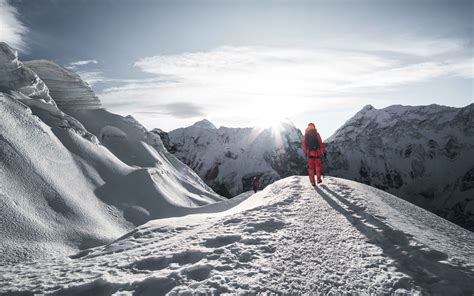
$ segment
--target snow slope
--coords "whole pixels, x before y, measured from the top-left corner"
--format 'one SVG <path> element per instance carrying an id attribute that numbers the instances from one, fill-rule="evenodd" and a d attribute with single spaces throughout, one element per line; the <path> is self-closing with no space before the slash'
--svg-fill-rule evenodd
<path id="1" fill-rule="evenodd" d="M 326 141 L 329 161 L 326 170 L 329 174 L 362 182 L 385 190 L 471 230 L 474 230 L 474 103 L 463 108 L 455 108 L 436 105 L 422 106 L 392 106 L 382 109 L 376 109 L 369 105 L 364 108 L 342 126 Z"/>
<path id="2" fill-rule="evenodd" d="M 59 88 L 59 82 L 68 80 L 71 74 L 52 62 L 28 63 L 41 73 L 47 73 L 47 83 L 17 59 L 16 55 L 6 44 L 0 44 L 0 61 L 9 67 L 0 69 L 0 187 L 0 263 L 17 261 L 48 256 L 66 255 L 82 249 L 107 243 L 148 220 L 205 211 L 205 206 L 224 199 L 209 188 L 195 173 L 166 151 L 159 137 L 148 132 L 135 120 L 110 113 L 103 109 L 85 107 L 83 97 L 77 95 L 77 90 L 87 86 L 81 79 L 71 80 L 61 92 L 49 92 L 48 83 L 53 82 L 53 88 Z M 41 65 L 47 65 L 47 70 L 41 72 Z M 67 106 L 67 114 L 59 108 Z M 54 103 L 59 97 L 61 104 Z"/>
<path id="3" fill-rule="evenodd" d="M 3 267 L 0 279 L 0 293 L 54 293 L 58 295 L 97 295 L 101 294 L 140 295 L 190 295 L 194 293 L 209 294 L 245 294 L 266 293 L 289 294 L 355 294 L 402 294 L 411 293 L 458 295 L 471 295 L 474 290 L 474 234 L 433 214 L 385 192 L 359 183 L 332 177 L 325 178 L 322 186 L 313 189 L 305 177 L 290 177 L 274 183 L 262 191 L 248 197 L 244 195 L 219 205 L 227 211 L 150 221 L 111 244 L 84 251 L 68 258 L 56 258 Z"/>
<path id="4" fill-rule="evenodd" d="M 202 120 L 189 127 L 176 129 L 167 134 L 157 128 L 151 132 L 159 135 L 166 144 L 169 151 L 190 167 L 210 186 L 217 192 L 228 197 L 234 196 L 250 189 L 253 176 L 258 177 L 262 188 L 283 177 L 302 173 L 306 170 L 304 154 L 300 145 L 302 136 L 300 131 L 289 121 L 282 122 L 277 126 L 265 128 L 230 128 L 224 127 L 216 128 L 210 121 Z"/>

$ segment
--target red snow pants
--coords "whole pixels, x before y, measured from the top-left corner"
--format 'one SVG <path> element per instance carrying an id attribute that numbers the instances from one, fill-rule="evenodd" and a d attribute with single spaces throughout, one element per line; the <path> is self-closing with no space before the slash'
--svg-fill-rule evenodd
<path id="1" fill-rule="evenodd" d="M 321 166 L 321 160 L 318 156 L 318 158 L 308 158 L 308 166 L 307 164 L 309 178 L 311 183 L 314 183 L 315 181 L 314 175 L 316 170 L 317 180 L 319 182 L 321 182 L 321 175 L 322 171 Z"/>

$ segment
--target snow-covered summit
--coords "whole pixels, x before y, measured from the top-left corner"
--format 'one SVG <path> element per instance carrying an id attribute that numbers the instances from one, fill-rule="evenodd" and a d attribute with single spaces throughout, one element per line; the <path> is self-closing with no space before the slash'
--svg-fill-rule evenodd
<path id="1" fill-rule="evenodd" d="M 327 141 L 329 162 L 327 168 L 333 175 L 360 181 L 386 190 L 470 229 L 474 228 L 474 104 L 461 108 L 433 105 L 423 106 L 408 106 L 396 105 L 380 109 L 366 106 L 343 125 Z"/>
<path id="2" fill-rule="evenodd" d="M 276 126 L 265 128 L 235 128 L 221 127 L 217 128 L 207 120 L 203 120 L 189 127 L 176 129 L 168 133 L 157 132 L 167 144 L 167 149 L 198 173 L 201 178 L 218 193 L 225 196 L 234 196 L 251 188 L 251 181 L 253 177 L 258 177 L 262 188 L 263 187 L 283 177 L 303 173 L 306 169 L 304 155 L 300 143 L 302 136 L 300 130 L 295 127 L 293 123 L 286 121 Z"/>
<path id="3" fill-rule="evenodd" d="M 197 122 L 192 125 L 191 127 L 197 128 L 210 129 L 216 129 L 216 126 L 208 120 L 207 119 L 203 119 L 203 120 Z"/>

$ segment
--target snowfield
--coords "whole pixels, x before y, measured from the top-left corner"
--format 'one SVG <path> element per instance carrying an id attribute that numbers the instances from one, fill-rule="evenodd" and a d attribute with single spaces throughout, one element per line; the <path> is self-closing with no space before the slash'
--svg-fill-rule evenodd
<path id="1" fill-rule="evenodd" d="M 471 295 L 474 290 L 474 234 L 433 214 L 385 192 L 356 182 L 330 177 L 324 178 L 324 184 L 316 188 L 311 187 L 306 177 L 293 176 L 276 182 L 262 191 L 252 195 L 246 193 L 232 200 L 211 205 L 217 212 L 154 220 L 139 227 L 111 244 L 83 251 L 68 258 L 48 259 L 3 266 L 0 281 L 0 293 L 54 293 L 58 295 L 101 295 L 105 294 L 128 295 L 190 295 L 194 293 L 220 293 L 237 294 L 272 293 L 306 294 L 313 293 L 393 293 L 460 294 Z"/>

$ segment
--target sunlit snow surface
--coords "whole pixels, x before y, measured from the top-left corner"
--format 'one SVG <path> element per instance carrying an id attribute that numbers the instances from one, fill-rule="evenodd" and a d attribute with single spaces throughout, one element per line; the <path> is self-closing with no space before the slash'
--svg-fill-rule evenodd
<path id="1" fill-rule="evenodd" d="M 386 293 L 471 294 L 474 290 L 474 234 L 389 194 L 359 183 L 331 177 L 324 178 L 324 184 L 317 188 L 310 187 L 306 177 L 290 177 L 275 183 L 264 190 L 247 198 L 245 194 L 232 201 L 211 205 L 225 211 L 150 221 L 111 244 L 84 251 L 69 258 L 57 258 L 1 267 L 0 293 L 19 292 L 97 295 L 110 294 L 158 295 L 202 292 L 207 293 L 330 293 Z"/>

